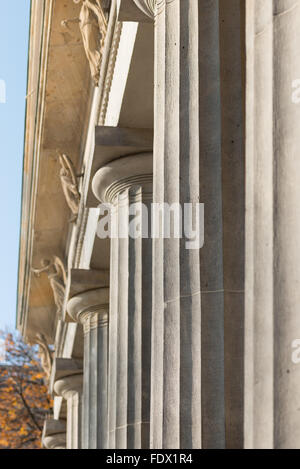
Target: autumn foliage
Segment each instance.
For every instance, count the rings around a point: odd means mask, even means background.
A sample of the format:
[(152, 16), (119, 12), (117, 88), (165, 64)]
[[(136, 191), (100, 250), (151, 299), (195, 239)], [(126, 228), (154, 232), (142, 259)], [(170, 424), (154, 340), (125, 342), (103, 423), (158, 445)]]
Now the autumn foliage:
[(41, 435), (44, 421), (50, 410), (52, 404), (45, 383), (45, 376), (42, 370), (36, 347), (32, 347), (22, 341), (20, 336), (16, 334), (0, 334), (4, 347), (4, 360), (0, 365), (0, 449), (41, 449)]

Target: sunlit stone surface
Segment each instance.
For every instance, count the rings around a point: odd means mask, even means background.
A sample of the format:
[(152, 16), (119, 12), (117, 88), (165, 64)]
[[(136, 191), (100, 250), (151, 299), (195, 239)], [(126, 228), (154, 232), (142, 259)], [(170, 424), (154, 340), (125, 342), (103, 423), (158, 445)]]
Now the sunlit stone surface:
[[(25, 339), (33, 343), (44, 337), (50, 389), (54, 399), (53, 417), (45, 422), (42, 441), (47, 449), (229, 448), (300, 448), (300, 127), (300, 4), (295, 0), (97, 0), (87, 2), (32, 0), (22, 215), (17, 324)], [(153, 239), (141, 236), (144, 229), (152, 227), (151, 204), (197, 205), (204, 202), (204, 246), (187, 250), (188, 235), (166, 237), (161, 228)], [(132, 204), (140, 211), (140, 234), (131, 238)], [(174, 217), (174, 232), (185, 226), (188, 217), (184, 211), (182, 219)], [(113, 236), (104, 238), (101, 228), (104, 216)], [(110, 204), (109, 212), (101, 209), (98, 204)], [(89, 18), (88, 26), (78, 19)]]

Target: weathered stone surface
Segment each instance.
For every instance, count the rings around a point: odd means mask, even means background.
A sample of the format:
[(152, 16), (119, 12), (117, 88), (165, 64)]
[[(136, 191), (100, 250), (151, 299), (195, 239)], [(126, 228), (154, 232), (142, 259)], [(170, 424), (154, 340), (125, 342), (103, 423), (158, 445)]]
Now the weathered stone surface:
[[(44, 368), (50, 376), (50, 390), (54, 395), (54, 418), (46, 421), (42, 443), (48, 448), (256, 448), (298, 448), (300, 439), (300, 369), (297, 357), (300, 332), (300, 256), (299, 252), (300, 160), (300, 104), (300, 4), (294, 0), (101, 0), (104, 16), (99, 16), (100, 0), (78, 1), (33, 1), (30, 45), (18, 301), (18, 327), (28, 340), (40, 342)], [(131, 203), (149, 208), (151, 203), (205, 203), (204, 246), (200, 249), (186, 249), (186, 237), (131, 238), (128, 233)], [(117, 236), (110, 239), (99, 238), (99, 203), (112, 203), (111, 224)], [(69, 155), (61, 161), (65, 167), (60, 171), (59, 154)], [(88, 23), (77, 22), (87, 13)], [(90, 71), (98, 87), (92, 86)]]

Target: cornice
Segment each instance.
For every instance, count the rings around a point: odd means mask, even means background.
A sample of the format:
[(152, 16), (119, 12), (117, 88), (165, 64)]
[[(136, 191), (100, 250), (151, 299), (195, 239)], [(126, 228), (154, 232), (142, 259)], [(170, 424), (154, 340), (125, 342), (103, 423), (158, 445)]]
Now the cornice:
[[(55, 171), (57, 149), (71, 156), (77, 168), (80, 158), (80, 133), (84, 127), (84, 119), (78, 119), (73, 126), (75, 117), (86, 100), (87, 91), (78, 93), (79, 84), (86, 91), (85, 80), (89, 79), (88, 66), (81, 43), (76, 39), (80, 34), (76, 29), (66, 32), (61, 26), (60, 17), (65, 14), (71, 17), (78, 8), (71, 0), (65, 4), (52, 0), (32, 0), (31, 11), (31, 22), (29, 52), (28, 85), (24, 158), (22, 206), (19, 263), (17, 319), (17, 327), (25, 338), (32, 341), (40, 324), (49, 339), (54, 341), (53, 304), (51, 293), (43, 278), (33, 280), (31, 272), (32, 264), (36, 265), (42, 257), (48, 257), (54, 252), (63, 257), (68, 246), (69, 216), (61, 187), (55, 192), (56, 183), (55, 174), (46, 181), (47, 175)], [(69, 112), (70, 121), (66, 121), (67, 147), (58, 142), (64, 138), (60, 125), (55, 126), (55, 107), (57, 112), (69, 106), (75, 112)], [(85, 223), (87, 219), (87, 212), (82, 204), (80, 208), (83, 212), (83, 217), (78, 217), (78, 226), (81, 221), (83, 225), (75, 228), (79, 248), (85, 233)], [(58, 205), (58, 217), (54, 217), (55, 201), (47, 221), (43, 214), (48, 209), (44, 207), (53, 199), (45, 197), (45, 186), (48, 193), (53, 193)], [(68, 79), (75, 63), (77, 72), (73, 87), (75, 91), (74, 96), (70, 98), (70, 83)], [(64, 66), (67, 70), (65, 81), (62, 77), (64, 73)], [(57, 178), (59, 181), (59, 167), (57, 163)], [(55, 88), (58, 76), (61, 83)], [(63, 53), (66, 53), (66, 60), (62, 62)], [(51, 138), (52, 134), (56, 135), (54, 141)], [(95, 125), (99, 122), (97, 114)], [(76, 259), (80, 258), (78, 252)], [(61, 70), (58, 70), (60, 62)], [(46, 299), (45, 305), (42, 299)]]
[(38, 179), (39, 157), (39, 152), (44, 112), (44, 100), (46, 89), (46, 84), (48, 60), (49, 41), (53, 9), (53, 0), (45, 0), (43, 3), (38, 0), (33, 0), (31, 4), (31, 18), (30, 33), (31, 39), (29, 49), (29, 58), (26, 113), (26, 121), (24, 151), (24, 163), (21, 218), (21, 230), (19, 260), (18, 293), (17, 316), (17, 326), (24, 336), (26, 329), (31, 273), (31, 266), (33, 235), (32, 225), (34, 220), (35, 207), (36, 201), (35, 197)]

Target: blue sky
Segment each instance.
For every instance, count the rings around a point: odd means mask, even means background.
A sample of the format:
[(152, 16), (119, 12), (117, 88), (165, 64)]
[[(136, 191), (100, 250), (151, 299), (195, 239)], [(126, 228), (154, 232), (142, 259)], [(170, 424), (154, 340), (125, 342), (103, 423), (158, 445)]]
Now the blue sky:
[[(20, 213), (24, 135), (25, 107), (29, 27), (30, 0), (19, 0), (15, 2), (4, 0), (0, 0), (0, 133), (0, 157), (1, 161), (0, 174), (0, 203), (1, 221), (0, 240), (1, 254), (0, 285), (1, 302), (0, 311), (0, 329), (15, 326), (18, 259), (19, 248)], [(1, 85), (4, 81), (6, 86), (6, 103), (1, 98)]]

